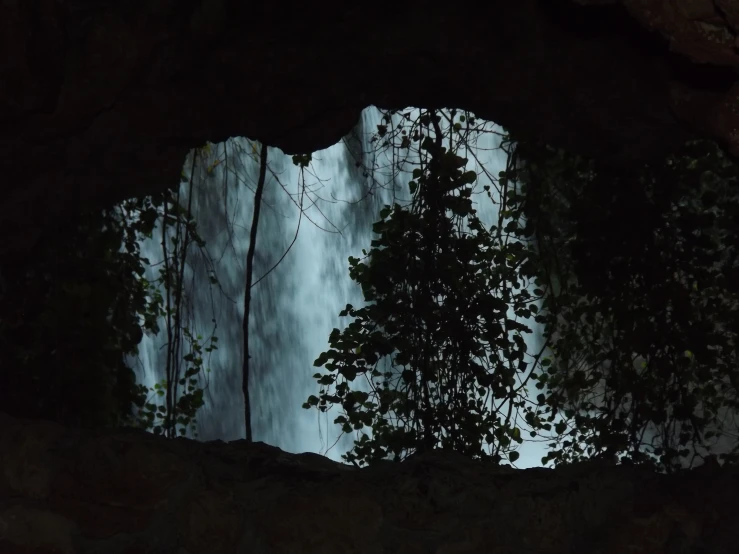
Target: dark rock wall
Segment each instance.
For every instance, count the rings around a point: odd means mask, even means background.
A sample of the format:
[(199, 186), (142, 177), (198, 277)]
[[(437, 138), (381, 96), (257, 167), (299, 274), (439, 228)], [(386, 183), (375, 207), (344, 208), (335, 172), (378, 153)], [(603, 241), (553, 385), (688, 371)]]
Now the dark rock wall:
[(315, 454), (290, 454), (262, 443), (199, 443), (185, 439), (169, 440), (138, 431), (85, 432), (46, 422), (15, 419), (0, 415), (0, 553), (125, 554), (211, 554), (412, 553), (417, 554), (620, 553), (737, 552), (735, 531), (739, 516), (736, 504), (737, 468), (704, 469), (667, 477), (631, 468), (591, 462), (552, 469), (519, 470), (487, 466), (456, 454), (435, 450), (400, 463), (362, 469), (340, 464)]
[(673, 3), (646, 0), (599, 6), (578, 6), (568, 0), (429, 3), (418, 0), (371, 4), (336, 2), (309, 3), (206, 0), (7, 0), (0, 5), (0, 172), (4, 202), (0, 203), (0, 252), (29, 250), (40, 230), (68, 212), (102, 205), (176, 184), (185, 153), (192, 147), (241, 135), (279, 147), (288, 153), (308, 152), (334, 144), (354, 125), (363, 107), (458, 107), (497, 122), (524, 137), (534, 137), (614, 163), (631, 163), (661, 154), (698, 132), (729, 140), (734, 123), (718, 116), (734, 77), (725, 75), (729, 50), (704, 47), (696, 61), (705, 62), (715, 55), (722, 68), (723, 87), (703, 93), (692, 81), (676, 86), (675, 58), (686, 58), (688, 47), (669, 52), (675, 41), (691, 42), (694, 51), (697, 37), (673, 38), (674, 21), (702, 24), (702, 12), (653, 17), (657, 6), (665, 12)]

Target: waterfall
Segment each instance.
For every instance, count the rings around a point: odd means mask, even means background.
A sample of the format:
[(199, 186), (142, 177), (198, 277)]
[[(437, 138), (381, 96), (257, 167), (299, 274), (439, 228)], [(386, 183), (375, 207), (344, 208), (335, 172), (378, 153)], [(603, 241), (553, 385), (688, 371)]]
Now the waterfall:
[[(352, 446), (353, 436), (345, 436), (331, 449), (341, 430), (332, 422), (336, 414), (301, 408), (309, 394), (319, 394), (312, 363), (328, 346), (328, 335), (334, 327), (342, 328), (351, 321), (337, 316), (347, 303), (362, 307), (361, 288), (348, 277), (348, 256), (362, 257), (361, 248), (370, 249), (371, 227), (383, 205), (408, 199), (407, 175), (387, 184), (382, 174), (366, 174), (354, 162), (359, 159), (372, 168), (374, 146), (368, 139), (381, 121), (381, 113), (373, 107), (364, 110), (356, 129), (336, 145), (313, 154), (301, 216), (296, 204), (300, 204), (299, 169), (279, 149), (269, 148), (267, 175), (256, 245), (254, 281), (260, 278), (284, 255), (300, 226), (295, 243), (279, 265), (252, 289), (250, 329), (252, 429), (255, 441), (263, 441), (291, 452), (318, 452), (336, 460)], [(258, 147), (245, 139), (235, 139), (212, 147), (215, 154), (226, 154), (229, 162), (214, 167), (209, 175), (202, 167), (194, 189), (193, 210), (211, 261), (201, 252), (188, 261), (186, 294), (200, 334), (209, 337), (215, 321), (219, 348), (206, 363), (210, 368), (205, 405), (198, 414), (199, 440), (237, 440), (245, 437), (241, 380), (243, 348), (242, 335), (243, 302), (246, 258), (259, 165)], [(163, 379), (165, 332), (155, 336), (145, 336), (135, 365), (140, 381), (149, 387)], [(493, 176), (505, 168), (505, 155), (496, 149), (500, 138), (488, 133), (478, 140), (477, 155)], [(479, 218), (488, 225), (498, 218), (496, 208), (483, 194), (475, 195)], [(142, 254), (153, 263), (161, 258), (161, 231), (142, 243)], [(537, 465), (543, 452), (539, 446), (528, 460), (524, 451), (518, 466)], [(215, 270), (221, 289), (207, 286), (210, 263)], [(539, 332), (530, 336), (530, 352), (537, 346)], [(146, 277), (156, 278), (156, 268), (150, 266)], [(187, 195), (189, 184), (183, 184), (181, 194)], [(389, 161), (378, 159), (380, 167)], [(482, 178), (476, 187), (487, 184)]]

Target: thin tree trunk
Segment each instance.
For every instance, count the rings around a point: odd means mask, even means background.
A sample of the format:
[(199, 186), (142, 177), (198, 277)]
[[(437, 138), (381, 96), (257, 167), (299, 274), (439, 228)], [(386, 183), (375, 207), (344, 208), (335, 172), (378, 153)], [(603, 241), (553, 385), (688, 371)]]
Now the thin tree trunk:
[(247, 442), (252, 442), (251, 414), (249, 392), (248, 388), (249, 384), (249, 320), (253, 271), (253, 263), (262, 195), (265, 181), (267, 162), (267, 145), (262, 144), (261, 148), (259, 177), (255, 195), (253, 217), (250, 233), (250, 240), (247, 254), (246, 267), (246, 276), (243, 327), (244, 345), (242, 387), (245, 404), (245, 416), (246, 438)]

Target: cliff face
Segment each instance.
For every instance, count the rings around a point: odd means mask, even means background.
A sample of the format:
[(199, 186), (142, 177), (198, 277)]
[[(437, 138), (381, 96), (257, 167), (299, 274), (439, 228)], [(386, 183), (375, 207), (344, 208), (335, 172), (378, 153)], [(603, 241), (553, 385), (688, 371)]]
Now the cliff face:
[(661, 154), (699, 132), (719, 138), (737, 152), (735, 100), (737, 56), (734, 49), (737, 17), (729, 2), (646, 0), (580, 0), (581, 7), (570, 1), (498, 0), (483, 3), (461, 0), (445, 7), (416, 0), (368, 5), (331, 0), (320, 3), (265, 2), (258, 5), (237, 0), (128, 0), (92, 2), (88, 0), (7, 0), (0, 4), (0, 171), (3, 179), (3, 201), (0, 205), (0, 253), (30, 249), (40, 229), (72, 211), (101, 206), (176, 183), (185, 153), (194, 146), (243, 135), (298, 154), (333, 145), (352, 127), (363, 107), (458, 107), (497, 122), (524, 137), (533, 137), (614, 163), (630, 163)]
[(93, 433), (67, 429), (56, 424), (13, 419), (0, 414), (0, 547), (2, 553), (125, 554), (227, 554), (394, 553), (442, 554), (483, 553), (615, 553), (736, 552), (735, 531), (739, 516), (736, 506), (737, 469), (696, 470), (683, 475), (664, 477), (630, 469), (588, 463), (554, 470), (495, 468), (438, 450), (400, 463), (362, 469), (345, 466), (315, 454), (289, 454), (261, 443), (199, 443), (184, 439), (168, 440), (141, 432)]

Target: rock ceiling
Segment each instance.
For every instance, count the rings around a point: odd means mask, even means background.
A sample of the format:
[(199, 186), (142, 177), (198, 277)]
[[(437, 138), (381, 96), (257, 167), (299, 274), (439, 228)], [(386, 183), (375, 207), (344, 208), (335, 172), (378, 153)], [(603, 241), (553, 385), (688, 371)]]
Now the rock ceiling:
[(3, 201), (0, 205), (0, 253), (29, 251), (41, 231), (68, 213), (106, 205), (137, 194), (155, 191), (176, 183), (185, 154), (192, 147), (238, 135), (260, 140), (290, 153), (309, 152), (332, 145), (351, 129), (364, 107), (457, 107), (494, 121), (527, 138), (535, 138), (616, 164), (629, 164), (657, 156), (695, 136), (713, 136), (735, 153), (739, 152), (736, 70), (739, 64), (736, 48), (739, 11), (731, 0), (622, 0), (502, 0), (429, 4), (420, 0), (389, 3), (304, 2), (297, 5), (281, 0), (258, 4), (229, 0), (151, 0), (147, 1), (7, 0), (0, 5), (0, 170), (3, 179)]

